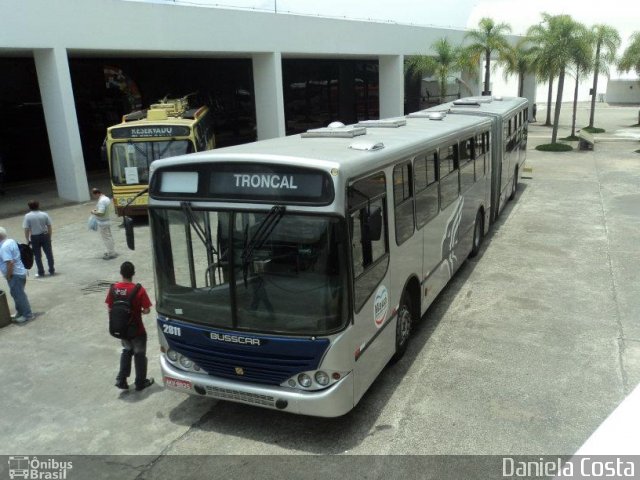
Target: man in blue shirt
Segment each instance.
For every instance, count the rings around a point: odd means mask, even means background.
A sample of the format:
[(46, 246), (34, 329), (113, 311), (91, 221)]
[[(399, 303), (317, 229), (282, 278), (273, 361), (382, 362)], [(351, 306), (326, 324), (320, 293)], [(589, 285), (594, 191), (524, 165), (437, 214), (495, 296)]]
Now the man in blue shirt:
[(27, 271), (22, 262), (18, 245), (15, 240), (8, 238), (6, 229), (0, 226), (0, 271), (6, 278), (10, 289), (10, 293), (14, 300), (17, 314), (14, 320), (17, 323), (22, 323), (30, 320), (34, 318), (25, 290)]

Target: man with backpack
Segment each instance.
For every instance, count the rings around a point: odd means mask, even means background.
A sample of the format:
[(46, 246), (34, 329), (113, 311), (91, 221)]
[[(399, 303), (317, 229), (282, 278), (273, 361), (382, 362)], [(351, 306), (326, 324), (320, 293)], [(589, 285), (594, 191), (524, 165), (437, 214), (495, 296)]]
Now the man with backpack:
[(7, 280), (12, 298), (14, 299), (16, 311), (16, 315), (13, 320), (17, 323), (23, 323), (34, 318), (28, 298), (25, 291), (27, 271), (22, 261), (19, 247), (15, 240), (9, 239), (6, 229), (0, 226), (0, 270)]
[(44, 266), (42, 260), (42, 251), (44, 251), (47, 261), (49, 274), (54, 275), (55, 271), (51, 240), (52, 240), (53, 229), (51, 219), (47, 213), (40, 210), (39, 202), (36, 200), (31, 200), (27, 203), (30, 211), (25, 216), (23, 222), (23, 226), (27, 243), (31, 244), (37, 267), (36, 277), (44, 277), (45, 273)]
[(120, 359), (120, 369), (116, 379), (115, 387), (125, 390), (129, 388), (127, 380), (131, 373), (132, 357), (135, 364), (135, 388), (138, 392), (154, 384), (154, 378), (147, 378), (147, 363), (146, 350), (147, 336), (142, 319), (142, 314), (148, 314), (152, 305), (145, 289), (139, 284), (134, 284), (132, 280), (135, 273), (135, 266), (130, 262), (126, 261), (121, 264), (120, 271), (123, 280), (112, 285), (105, 301), (109, 310), (109, 330), (111, 335), (121, 340), (123, 348)]

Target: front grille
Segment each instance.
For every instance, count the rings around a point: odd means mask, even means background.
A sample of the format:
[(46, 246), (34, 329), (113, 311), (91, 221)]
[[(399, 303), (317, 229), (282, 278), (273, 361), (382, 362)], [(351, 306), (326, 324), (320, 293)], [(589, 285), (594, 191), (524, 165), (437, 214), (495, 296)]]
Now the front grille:
[[(198, 366), (211, 375), (242, 381), (279, 385), (295, 374), (303, 371), (315, 369), (317, 364), (314, 357), (308, 357), (290, 356), (277, 358), (260, 356), (256, 353), (252, 355), (227, 352), (219, 349), (207, 351), (175, 342), (170, 342), (172, 348), (195, 362)], [(236, 370), (239, 366), (242, 370), (242, 374), (238, 374)]]
[(274, 397), (263, 395), (250, 393), (224, 388), (206, 386), (205, 388), (208, 395), (220, 399), (233, 401), (237, 401), (271, 407), (275, 406), (275, 401)]

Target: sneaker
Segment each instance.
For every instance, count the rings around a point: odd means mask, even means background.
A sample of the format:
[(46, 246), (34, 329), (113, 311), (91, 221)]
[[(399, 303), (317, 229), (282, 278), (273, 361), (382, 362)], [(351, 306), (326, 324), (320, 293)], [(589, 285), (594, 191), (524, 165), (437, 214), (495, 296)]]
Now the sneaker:
[(152, 378), (148, 378), (147, 380), (146, 378), (142, 385), (136, 384), (135, 390), (136, 388), (136, 391), (140, 391), (154, 384), (154, 379)]
[(36, 273), (35, 275), (35, 279), (36, 278), (44, 277), (46, 275), (43, 273)]
[(121, 380), (117, 380), (115, 384), (116, 387), (123, 390), (128, 390), (129, 388), (128, 384), (125, 378)]
[(18, 324), (22, 324), (27, 322), (35, 318), (35, 315), (31, 315), (27, 317), (23, 316), (17, 316), (14, 318), (13, 319), (14, 322)]
[(54, 276), (55, 272), (55, 270), (53, 270), (49, 272), (50, 276)]

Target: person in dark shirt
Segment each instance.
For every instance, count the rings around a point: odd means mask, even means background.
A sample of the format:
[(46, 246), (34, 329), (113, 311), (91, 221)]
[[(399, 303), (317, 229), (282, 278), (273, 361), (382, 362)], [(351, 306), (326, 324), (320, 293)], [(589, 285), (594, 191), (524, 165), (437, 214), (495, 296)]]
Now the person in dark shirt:
[[(115, 386), (126, 391), (129, 387), (127, 380), (131, 373), (132, 357), (135, 363), (135, 388), (138, 392), (154, 384), (154, 378), (147, 378), (147, 362), (146, 352), (147, 334), (142, 319), (142, 314), (148, 314), (152, 305), (145, 289), (141, 286), (132, 302), (132, 319), (137, 325), (137, 330), (134, 338), (121, 340), (123, 348), (120, 359), (120, 369), (116, 378)], [(132, 280), (135, 273), (135, 266), (130, 262), (126, 261), (121, 264), (120, 271), (122, 281), (114, 284), (110, 289), (105, 301), (110, 311), (113, 306), (114, 298), (113, 289), (119, 297), (128, 297), (136, 286)]]

